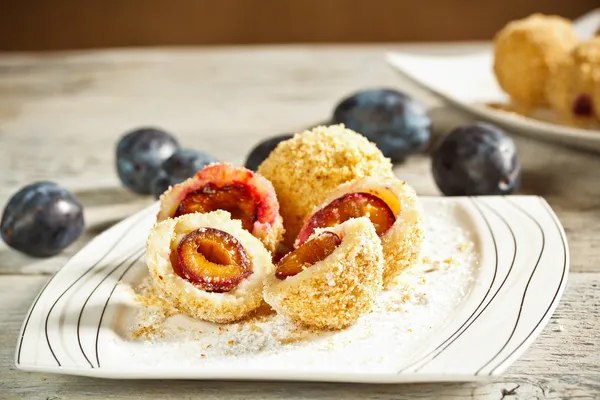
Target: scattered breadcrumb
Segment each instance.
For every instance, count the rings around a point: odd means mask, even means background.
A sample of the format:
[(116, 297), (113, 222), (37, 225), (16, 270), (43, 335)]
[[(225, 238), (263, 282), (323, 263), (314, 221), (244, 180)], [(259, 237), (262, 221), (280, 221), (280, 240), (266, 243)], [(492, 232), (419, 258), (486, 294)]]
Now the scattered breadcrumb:
[[(384, 368), (397, 365), (399, 359), (408, 358), (421, 339), (438, 331), (472, 287), (478, 264), (477, 246), (465, 229), (461, 228), (459, 214), (450, 204), (441, 208), (437, 206), (427, 214), (424, 229), (426, 237), (420, 261), (397, 279), (391, 289), (381, 293), (371, 312), (364, 315), (351, 327), (338, 331), (318, 330), (295, 324), (275, 312), (267, 305), (261, 307), (247, 320), (226, 325), (194, 320), (178, 312), (152, 286), (148, 278), (133, 288), (124, 282), (119, 289), (128, 291), (124, 296), (136, 299), (136, 310), (127, 320), (129, 331), (126, 338), (115, 340), (113, 352), (124, 361), (146, 364), (160, 356), (162, 365), (189, 366), (207, 363), (215, 367), (229, 367), (233, 364), (240, 366), (267, 365), (271, 368), (283, 368), (293, 355), (294, 368), (308, 370), (336, 361), (350, 369), (363, 370), (367, 366), (374, 368)], [(134, 359), (130, 353), (117, 350), (123, 344), (117, 340), (128, 340), (133, 347)]]
[(171, 306), (155, 287), (153, 286), (150, 278), (146, 278), (139, 286), (136, 291), (135, 299), (141, 307), (139, 312), (138, 323), (131, 328), (130, 333), (134, 339), (153, 339), (157, 335), (164, 337), (162, 330), (165, 320), (171, 316), (181, 313), (175, 307)]

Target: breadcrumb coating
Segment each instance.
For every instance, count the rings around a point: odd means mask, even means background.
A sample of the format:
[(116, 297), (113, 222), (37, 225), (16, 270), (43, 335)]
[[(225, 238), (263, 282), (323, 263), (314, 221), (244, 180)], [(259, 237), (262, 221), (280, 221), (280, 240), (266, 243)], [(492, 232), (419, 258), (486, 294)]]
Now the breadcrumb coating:
[(279, 213), (279, 205), (273, 185), (265, 178), (243, 167), (236, 167), (228, 163), (213, 163), (200, 170), (195, 176), (170, 188), (160, 196), (160, 208), (157, 218), (158, 222), (173, 217), (180, 203), (188, 193), (202, 188), (211, 183), (220, 186), (235, 183), (242, 183), (248, 185), (257, 193), (259, 200), (257, 208), (257, 219), (253, 225), (251, 233), (262, 241), (265, 246), (270, 252), (274, 252), (281, 241), (284, 233), (282, 218)]
[(547, 88), (547, 96), (551, 107), (555, 110), (562, 122), (572, 125), (584, 127), (593, 127), (600, 124), (600, 36), (578, 44), (559, 65), (555, 73), (549, 77)]
[[(274, 271), (270, 254), (259, 240), (242, 228), (240, 220), (232, 220), (228, 212), (219, 210), (214, 212), (189, 214), (157, 223), (151, 231), (147, 241), (146, 262), (154, 285), (165, 297), (172, 306), (197, 319), (220, 323), (227, 323), (242, 319), (263, 304), (263, 283), (266, 276)], [(251, 260), (253, 273), (247, 278), (240, 282), (237, 287), (226, 293), (207, 292), (175, 273), (170, 261), (170, 255), (173, 244), (177, 245), (185, 235), (201, 227), (212, 227), (229, 233), (241, 243)]]
[[(363, 217), (349, 220), (335, 227), (325, 229), (336, 233), (342, 239), (342, 243), (331, 255), (296, 275), (279, 281), (273, 273), (267, 276), (264, 293), (265, 301), (279, 313), (298, 323), (322, 329), (340, 329), (352, 324), (362, 315), (370, 311), (378, 295), (382, 289), (383, 258), (381, 243), (372, 224), (368, 218)], [(321, 229), (316, 231), (313, 237), (325, 230)]]
[(381, 237), (384, 259), (383, 282), (384, 286), (389, 286), (400, 273), (415, 264), (419, 256), (424, 237), (423, 231), (424, 215), (422, 206), (414, 189), (404, 181), (395, 178), (389, 179), (380, 179), (368, 177), (343, 184), (330, 193), (321, 205), (313, 209), (312, 215), (336, 199), (348, 193), (366, 192), (374, 195), (385, 201), (395, 215), (396, 220), (390, 229)]
[(570, 20), (561, 17), (538, 14), (534, 14), (526, 18), (510, 22), (495, 36), (494, 45), (494, 71), (499, 84), (506, 93), (510, 95), (513, 100), (524, 106), (534, 107), (547, 104), (546, 91), (547, 78), (554, 72), (561, 61), (577, 42), (577, 37)]
[(286, 232), (283, 240), (288, 246), (292, 245), (304, 222), (315, 205), (320, 204), (329, 192), (345, 182), (368, 176), (382, 177), (393, 177), (392, 165), (389, 159), (384, 157), (379, 149), (360, 134), (346, 128), (341, 124), (329, 126), (320, 126), (296, 135), (291, 139), (281, 142), (258, 168), (258, 172), (272, 182), (278, 198)]

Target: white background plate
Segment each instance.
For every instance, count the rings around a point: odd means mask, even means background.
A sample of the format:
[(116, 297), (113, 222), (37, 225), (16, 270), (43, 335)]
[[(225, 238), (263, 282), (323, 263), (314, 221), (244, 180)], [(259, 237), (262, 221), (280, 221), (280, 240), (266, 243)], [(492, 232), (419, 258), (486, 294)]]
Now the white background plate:
[[(17, 367), (24, 370), (113, 378), (249, 379), (366, 382), (399, 382), (473, 380), (500, 374), (521, 355), (543, 329), (557, 305), (565, 286), (569, 265), (568, 249), (563, 229), (554, 213), (542, 198), (527, 196), (476, 198), (423, 198), (428, 214), (448, 205), (459, 211), (459, 225), (468, 230), (478, 249), (480, 261), (475, 283), (460, 303), (432, 333), (418, 340), (412, 350), (383, 366), (372, 365), (354, 369), (348, 367), (356, 356), (342, 347), (319, 357), (315, 365), (302, 365), (285, 353), (273, 355), (272, 362), (265, 362), (259, 353), (242, 361), (233, 357), (220, 364), (202, 362), (201, 358), (189, 365), (166, 362), (153, 343), (142, 344), (148, 357), (142, 361), (134, 357), (140, 343), (133, 343), (118, 334), (123, 328), (118, 317), (122, 304), (117, 291), (118, 284), (144, 272), (143, 257), (145, 239), (154, 221), (157, 205), (139, 212), (100, 235), (77, 254), (53, 276), (37, 298), (24, 322), (18, 342), (15, 357)], [(381, 342), (371, 351), (385, 354), (394, 350), (394, 343)]]
[[(517, 114), (494, 109), (484, 105), (488, 103), (508, 103), (508, 97), (500, 88), (493, 73), (493, 57), (491, 49), (477, 53), (433, 55), (400, 53), (388, 53), (386, 57), (388, 63), (411, 79), (457, 106), (475, 115), (504, 126), (509, 129), (542, 139), (552, 140), (585, 149), (600, 152), (600, 131), (580, 129), (548, 122), (554, 118), (550, 112), (541, 112), (539, 116), (541, 120), (525, 117)], [(596, 29), (600, 28), (600, 9), (596, 9), (575, 21), (575, 27), (581, 39), (592, 37)]]

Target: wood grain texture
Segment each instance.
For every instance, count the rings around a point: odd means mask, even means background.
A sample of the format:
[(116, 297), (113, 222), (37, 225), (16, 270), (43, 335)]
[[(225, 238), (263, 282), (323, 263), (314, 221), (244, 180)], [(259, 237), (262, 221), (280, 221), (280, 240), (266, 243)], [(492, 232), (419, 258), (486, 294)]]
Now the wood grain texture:
[[(402, 78), (384, 63), (382, 55), (385, 50), (399, 48), (433, 52), (482, 49), (483, 44), (450, 47), (420, 46), (312, 46), (233, 48), (208, 48), (200, 50), (120, 51), (61, 53), (42, 55), (0, 55), (0, 205), (23, 184), (42, 179), (54, 180), (72, 189), (85, 205), (90, 232), (79, 245), (110, 224), (148, 203), (152, 199), (135, 196), (119, 186), (114, 167), (114, 149), (119, 136), (130, 129), (144, 125), (160, 126), (176, 134), (183, 145), (205, 150), (222, 160), (242, 164), (249, 149), (262, 138), (286, 132), (294, 132), (330, 118), (334, 106), (341, 97), (361, 88), (389, 86), (409, 91), (430, 105), (437, 134), (468, 120), (466, 116), (444, 106), (436, 98)], [(572, 271), (600, 271), (600, 246), (596, 240), (600, 235), (600, 157), (514, 135), (524, 170), (521, 193), (543, 195), (557, 212), (566, 229), (572, 252)], [(48, 260), (31, 260), (6, 249), (2, 243), (0, 247), (0, 273), (53, 272), (78, 246), (73, 247), (59, 257)], [(429, 159), (423, 155), (395, 168), (397, 175), (409, 181), (421, 195), (437, 195), (438, 191), (431, 176)]]
[(573, 19), (598, 6), (597, 0), (507, 0), (494, 2), (474, 0), (430, 0), (425, 2), (394, 0), (351, 1), (345, 0), (313, 0), (291, 1), (269, 0), (223, 0), (218, 2), (205, 0), (106, 0), (100, 1), (56, 0), (35, 1), (19, 0), (3, 0), (0, 4), (0, 50), (45, 50), (100, 47), (259, 43), (316, 43), (410, 41), (489, 40), (495, 32), (510, 20), (523, 17), (534, 12), (554, 13)]
[(3, 276), (0, 280), (0, 315), (4, 316), (0, 329), (0, 399), (45, 399), (64, 400), (88, 398), (93, 399), (183, 399), (200, 398), (209, 400), (236, 399), (352, 399), (390, 400), (441, 398), (465, 399), (470, 397), (499, 400), (507, 392), (505, 399), (593, 399), (600, 395), (600, 332), (595, 325), (600, 318), (600, 273), (587, 274), (571, 274), (566, 292), (551, 321), (534, 344), (506, 374), (489, 382), (432, 384), (388, 385), (267, 382), (119, 381), (23, 372), (14, 368), (14, 351), (23, 318), (32, 301), (47, 279), (41, 276)]
[[(269, 47), (139, 50), (64, 53), (0, 55), (0, 206), (21, 186), (35, 180), (52, 179), (72, 189), (85, 205), (88, 230), (85, 236), (61, 256), (43, 260), (29, 259), (0, 244), (0, 399), (156, 398), (257, 399), (295, 398), (360, 399), (454, 398), (517, 399), (544, 398), (598, 398), (600, 394), (600, 336), (597, 326), (600, 320), (600, 200), (600, 157), (513, 134), (523, 166), (523, 184), (520, 193), (545, 196), (565, 226), (571, 250), (572, 265), (566, 294), (550, 324), (528, 352), (505, 375), (488, 383), (404, 385), (361, 385), (224, 382), (111, 382), (95, 379), (23, 373), (14, 369), (13, 357), (19, 329), (26, 312), (45, 280), (78, 248), (103, 229), (150, 203), (152, 198), (136, 196), (121, 187), (114, 171), (114, 145), (123, 132), (142, 125), (158, 125), (175, 133), (184, 145), (209, 151), (222, 160), (242, 163), (248, 150), (259, 140), (275, 134), (297, 131), (328, 119), (335, 104), (343, 96), (361, 88), (391, 86), (408, 91), (430, 105), (437, 135), (471, 118), (447, 107), (435, 97), (397, 76), (382, 60), (383, 51), (401, 46), (278, 46)], [(437, 195), (427, 156), (420, 156), (394, 168), (397, 175), (409, 181), (421, 195)], [(481, 43), (449, 47), (403, 46), (417, 52), (468, 51), (482, 48)]]

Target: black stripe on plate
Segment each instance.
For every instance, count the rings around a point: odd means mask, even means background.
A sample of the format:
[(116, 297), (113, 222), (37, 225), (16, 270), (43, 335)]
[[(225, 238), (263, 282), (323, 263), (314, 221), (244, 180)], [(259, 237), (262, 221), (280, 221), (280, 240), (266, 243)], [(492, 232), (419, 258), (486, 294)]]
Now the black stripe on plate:
[(518, 313), (511, 333), (508, 338), (498, 352), (480, 368), (477, 372), (478, 373), (490, 364), (508, 345), (515, 333), (519, 323), (528, 289), (534, 275), (536, 271), (544, 251), (545, 245), (545, 234), (539, 222), (517, 204), (505, 198), (504, 198), (507, 203), (511, 205), (525, 215), (535, 223), (541, 233), (542, 241), (540, 252), (535, 265), (529, 277), (523, 293)]
[(62, 366), (54, 352), (49, 339), (48, 330), (48, 325), (50, 316), (56, 305), (67, 292), (84, 277), (101, 263), (114, 249), (129, 232), (133, 226), (137, 225), (152, 209), (151, 207), (148, 211), (144, 212), (130, 224), (127, 229), (125, 229), (122, 235), (118, 237), (107, 251), (91, 266), (80, 276), (65, 290), (61, 294), (52, 305), (46, 316), (44, 329), (47, 345), (58, 366)]
[[(494, 209), (485, 203), (481, 203), (487, 208), (497, 216), (502, 221), (509, 231), (512, 237), (513, 242), (514, 246), (514, 250), (510, 268), (509, 269), (505, 277), (497, 290), (492, 297), (489, 302), (480, 313), (478, 316), (490, 305), (501, 290), (508, 279), (513, 269), (516, 257), (518, 251), (518, 247), (515, 234), (510, 225), (503, 216)], [(476, 371), (475, 375), (478, 375), (483, 367)]]
[[(54, 273), (49, 279), (40, 291), (35, 300), (27, 316), (19, 342), (18, 350), (17, 355), (17, 364), (20, 364), (21, 351), (23, 344), (23, 342), (28, 325), (33, 312), (37, 304), (43, 293), (59, 272), (63, 267), (57, 269)], [(63, 266), (68, 264), (78, 253), (78, 252), (73, 255), (67, 261)]]
[(104, 277), (95, 287), (90, 293), (83, 304), (78, 317), (77, 326), (77, 339), (80, 350), (86, 360), (92, 369), (94, 366), (88, 357), (84, 350), (81, 342), (80, 329), (81, 324), (82, 316), (87, 305), (89, 301), (92, 296), (100, 286), (114, 271), (122, 266), (134, 256), (144, 248), (139, 248), (125, 256), (125, 258)]
[[(476, 321), (492, 302), (506, 281), (508, 274), (494, 294), (481, 310), (477, 314), (473, 319), (465, 321), (468, 323), (464, 329), (440, 350), (429, 360), (414, 371), (417, 372), (430, 362), (437, 358), (440, 355), (466, 332), (475, 321)], [(475, 198), (471, 198), (475, 206), (484, 218), (492, 237), (494, 245), (496, 257), (495, 271), (490, 288), (493, 287), (497, 274), (498, 264), (498, 251), (497, 244), (490, 225), (489, 222), (478, 204), (479, 202)], [(513, 257), (509, 271), (512, 270), (516, 256), (516, 241), (513, 234), (513, 238), (515, 245), (513, 253)], [(494, 210), (483, 202), (480, 203), (484, 205), (498, 215)], [(503, 218), (502, 219), (507, 226), (509, 226)], [(470, 319), (474, 315), (471, 315)]]
[(136, 264), (139, 260), (145, 253), (143, 250), (140, 255), (132, 262), (128, 266), (125, 270), (120, 276), (117, 280), (106, 301), (101, 314), (96, 334), (95, 347), (96, 359), (98, 367), (100, 369), (99, 353), (98, 349), (99, 337), (100, 331), (105, 313), (111, 298), (119, 283), (129, 271), (132, 266)]
[[(432, 351), (405, 367), (397, 371), (397, 374), (401, 374), (408, 369), (418, 364), (429, 357), (445, 345), (451, 340), (452, 340), (480, 309), (487, 298), (492, 288), (495, 281), (498, 267), (498, 255), (497, 246), (494, 235), (488, 220), (487, 219), (480, 208), (476, 205), (473, 198), (469, 197), (474, 206), (481, 215), (489, 231), (494, 244), (495, 254), (495, 265), (493, 278), (487, 290), (485, 295), (481, 300), (477, 307), (463, 324), (453, 333)], [(423, 367), (422, 365), (419, 369)]]
[[(522, 342), (521, 341), (517, 347), (491, 370), (489, 374), (492, 375), (495, 370), (496, 370), (518, 350), (533, 334), (542, 322), (552, 307), (559, 293), (566, 275), (567, 255), (567, 246), (564, 234), (561, 229), (560, 224), (556, 216), (547, 203), (540, 198), (540, 201), (552, 219), (560, 235), (563, 248), (563, 269), (560, 281), (552, 299), (546, 310), (538, 322)], [(534, 218), (530, 216), (530, 218)]]

